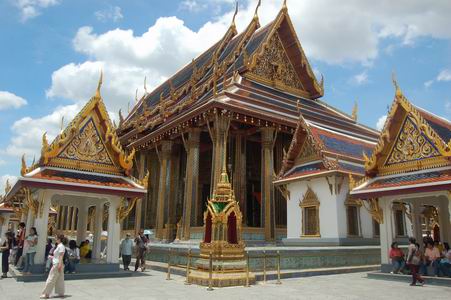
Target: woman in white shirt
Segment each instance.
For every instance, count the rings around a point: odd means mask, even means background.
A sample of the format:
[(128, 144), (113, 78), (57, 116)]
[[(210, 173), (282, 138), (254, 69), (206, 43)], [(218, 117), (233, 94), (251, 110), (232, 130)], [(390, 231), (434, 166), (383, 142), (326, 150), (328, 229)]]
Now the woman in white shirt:
[(52, 267), (49, 274), (45, 287), (40, 298), (43, 299), (48, 299), (50, 294), (53, 289), (55, 289), (55, 293), (60, 297), (64, 297), (65, 292), (64, 279), (64, 255), (66, 250), (65, 245), (67, 243), (67, 239), (62, 235), (58, 235), (56, 242), (58, 245), (54, 251), (53, 256), (49, 256), (49, 259), (52, 259)]
[(38, 240), (38, 235), (35, 227), (31, 227), (29, 235), (26, 237), (25, 241), (24, 252), (26, 252), (25, 261), (23, 272), (24, 275), (31, 275), (31, 267), (34, 263), (34, 260), (36, 252), (36, 247)]

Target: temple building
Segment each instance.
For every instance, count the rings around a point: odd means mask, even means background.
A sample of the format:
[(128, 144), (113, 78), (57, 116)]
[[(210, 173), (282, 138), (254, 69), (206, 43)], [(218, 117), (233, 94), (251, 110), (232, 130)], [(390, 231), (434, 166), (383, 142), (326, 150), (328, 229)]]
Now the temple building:
[(363, 204), (370, 208), (372, 215), (380, 222), (380, 234), (382, 271), (391, 271), (388, 253), (392, 241), (405, 242), (408, 236), (416, 237), (417, 242), (421, 245), (426, 232), (431, 232), (434, 240), (445, 242), (451, 241), (451, 139), (451, 122), (446, 119), (439, 117), (412, 104), (403, 94), (395, 81), (396, 92), (394, 100), (378, 142), (371, 155), (365, 158), (365, 178), (351, 184), (352, 189), (351, 194), (355, 199), (363, 199)]
[(118, 140), (113, 123), (111, 122), (100, 94), (101, 78), (96, 93), (79, 113), (55, 139), (52, 143), (48, 143), (46, 134), (43, 135), (41, 155), (39, 161), (27, 167), (24, 156), (22, 160), (21, 175), (13, 186), (8, 189), (2, 204), (11, 209), (21, 222), (25, 222), (27, 235), (31, 227), (36, 227), (38, 234), (37, 252), (32, 272), (41, 274), (44, 270), (44, 252), (48, 236), (63, 232), (67, 234), (69, 239), (74, 239), (78, 244), (86, 239), (89, 231), (94, 235), (92, 254), (93, 261), (100, 260), (102, 231), (107, 230), (107, 246), (106, 264), (99, 265), (96, 270), (105, 271), (104, 265), (114, 266), (110, 270), (119, 270), (118, 260), (121, 225), (123, 220), (133, 208), (138, 199), (144, 198), (146, 194), (145, 183), (147, 179), (140, 181), (129, 175), (133, 166), (134, 151), (129, 153), (123, 149)]
[[(118, 135), (125, 149), (136, 149), (137, 163), (134, 176), (141, 178), (147, 169), (150, 175), (146, 202), (138, 202), (135, 214), (123, 225), (134, 224), (143, 228), (154, 228), (157, 239), (169, 242), (176, 240), (201, 240), (203, 236), (203, 212), (220, 176), (225, 151), (226, 164), (243, 217), (243, 237), (245, 241), (272, 242), (287, 237), (287, 201), (286, 184), (273, 184), (282, 170), (292, 164), (287, 156), (295, 156), (295, 146), (290, 146), (293, 136), (302, 135), (299, 123), (301, 119), (312, 127), (316, 134), (326, 137), (328, 146), (344, 139), (351, 146), (370, 150), (377, 140), (378, 132), (357, 123), (356, 119), (331, 107), (319, 99), (324, 95), (323, 80), (317, 80), (304, 53), (284, 4), (275, 19), (261, 28), (256, 8), (254, 17), (242, 33), (238, 34), (234, 22), (219, 41), (151, 92), (144, 95), (126, 118), (120, 116)], [(336, 176), (329, 177), (337, 183), (348, 172), (363, 175), (362, 153), (352, 148), (351, 153), (334, 150), (331, 145), (322, 155), (331, 163), (324, 161), (324, 169), (336, 164)], [(341, 192), (346, 194), (345, 186)]]

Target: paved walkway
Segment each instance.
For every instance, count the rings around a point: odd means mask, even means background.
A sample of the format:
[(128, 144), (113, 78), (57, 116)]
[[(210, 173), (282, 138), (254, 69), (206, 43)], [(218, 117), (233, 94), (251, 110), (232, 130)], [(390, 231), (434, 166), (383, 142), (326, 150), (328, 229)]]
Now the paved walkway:
[[(193, 285), (189, 286), (184, 285), (184, 277), (172, 276), (172, 280), (166, 282), (164, 273), (155, 271), (146, 271), (148, 276), (117, 279), (103, 279), (70, 281), (66, 282), (67, 300), (88, 300), (92, 299), (99, 300), (107, 299), (111, 300), (164, 299), (216, 299), (259, 299), (372, 299), (429, 299), (451, 299), (451, 288), (434, 286), (410, 287), (407, 283), (367, 279), (365, 273), (359, 273), (323, 276), (283, 280), (282, 285), (277, 285), (271, 281), (265, 284), (259, 284), (250, 288), (240, 287), (216, 289), (208, 292), (205, 287)], [(0, 280), (0, 300), (19, 300), (38, 299), (44, 283), (18, 283), (12, 278)]]

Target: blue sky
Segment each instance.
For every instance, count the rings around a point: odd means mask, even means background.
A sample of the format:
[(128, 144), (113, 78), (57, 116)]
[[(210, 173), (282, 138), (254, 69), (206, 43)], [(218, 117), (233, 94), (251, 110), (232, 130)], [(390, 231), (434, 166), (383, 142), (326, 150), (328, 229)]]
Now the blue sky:
[[(0, 189), (6, 179), (19, 175), (21, 154), (26, 153), (29, 163), (34, 155), (38, 158), (42, 133), (47, 130), (52, 138), (58, 133), (63, 115), (68, 121), (94, 92), (100, 68), (104, 70), (103, 96), (112, 117), (116, 119), (119, 108), (126, 112), (128, 105), (133, 105), (136, 88), (139, 96), (143, 93), (143, 79), (147, 76), (148, 90), (155, 86), (220, 38), (230, 24), (234, 0), (109, 1), (79, 0), (0, 0), (0, 133)], [(288, 8), (300, 40), (316, 74), (323, 74), (325, 78), (325, 92), (324, 101), (346, 112), (350, 112), (356, 100), (359, 107), (359, 121), (375, 128), (379, 119), (385, 115), (393, 97), (391, 74), (395, 70), (400, 85), (406, 96), (415, 104), (451, 120), (451, 21), (448, 14), (451, 9), (449, 1), (406, 0), (393, 2), (386, 0), (376, 2), (356, 0), (336, 1), (328, 0), (288, 0)], [(238, 30), (243, 30), (252, 17), (257, 0), (241, 0), (237, 22)], [(264, 0), (259, 12), (262, 26), (273, 19), (282, 5), (282, 0)]]

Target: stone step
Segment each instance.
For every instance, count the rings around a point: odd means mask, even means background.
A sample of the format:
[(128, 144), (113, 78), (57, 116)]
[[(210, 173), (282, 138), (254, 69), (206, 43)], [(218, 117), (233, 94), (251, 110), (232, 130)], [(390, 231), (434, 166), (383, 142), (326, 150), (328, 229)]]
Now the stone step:
[[(409, 283), (413, 280), (412, 279), (411, 275), (397, 274), (386, 273), (378, 272), (371, 272), (367, 274), (368, 279), (373, 279), (382, 280), (399, 281)], [(451, 287), (451, 278), (441, 277), (422, 276), (422, 277), (425, 281), (426, 286), (427, 285), (433, 285)]]

